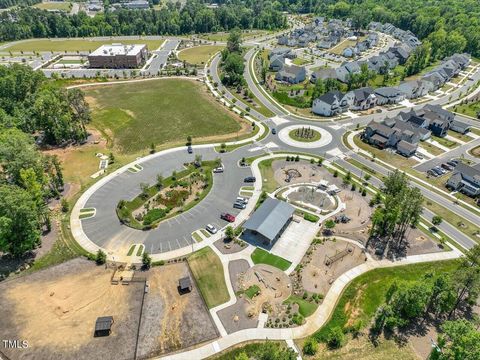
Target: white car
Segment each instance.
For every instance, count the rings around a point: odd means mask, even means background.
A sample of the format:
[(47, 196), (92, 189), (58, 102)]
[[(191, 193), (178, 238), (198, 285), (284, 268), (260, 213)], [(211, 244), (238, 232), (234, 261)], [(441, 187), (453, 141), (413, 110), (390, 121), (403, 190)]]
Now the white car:
[(212, 234), (218, 233), (216, 232), (218, 231), (216, 227), (210, 224), (207, 224), (206, 226), (206, 230)]
[(222, 166), (220, 167), (214, 168), (213, 171), (215, 173), (223, 173), (224, 171), (224, 167)]
[(237, 197), (236, 200), (236, 202), (238, 202), (246, 204), (248, 203), (248, 198), (242, 197)]

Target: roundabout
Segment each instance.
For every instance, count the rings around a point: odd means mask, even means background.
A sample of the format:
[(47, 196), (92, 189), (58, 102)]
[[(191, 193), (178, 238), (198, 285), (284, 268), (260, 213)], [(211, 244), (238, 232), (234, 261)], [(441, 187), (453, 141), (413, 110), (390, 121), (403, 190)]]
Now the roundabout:
[(331, 143), (332, 141), (332, 135), (325, 129), (318, 126), (310, 126), (294, 125), (290, 125), (280, 130), (278, 134), (278, 138), (284, 143), (290, 146), (298, 148), (311, 149), (323, 147)]

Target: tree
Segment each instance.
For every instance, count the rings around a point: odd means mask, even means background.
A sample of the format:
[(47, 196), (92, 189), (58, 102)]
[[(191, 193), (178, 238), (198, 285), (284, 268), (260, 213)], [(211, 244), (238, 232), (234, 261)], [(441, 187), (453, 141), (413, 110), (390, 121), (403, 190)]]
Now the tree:
[(312, 356), (316, 354), (318, 350), (318, 344), (314, 337), (309, 337), (305, 342), (303, 348), (303, 353), (307, 355)]
[(67, 213), (69, 210), (69, 205), (68, 201), (64, 198), (62, 198), (61, 201), (61, 208), (62, 212)]
[(242, 352), (236, 355), (234, 360), (249, 360), (249, 359), (248, 355), (244, 352)]
[(154, 143), (151, 143), (150, 148), (150, 154), (154, 154), (156, 151), (156, 147)]
[(189, 134), (186, 139), (187, 141), (186, 145), (189, 146), (192, 144), (192, 138)]
[(151, 266), (152, 261), (151, 257), (147, 251), (144, 251), (143, 255), (142, 253), (142, 262), (143, 266), (145, 269), (149, 269)]
[(437, 215), (434, 215), (432, 218), (432, 224), (436, 226), (440, 225), (441, 224), (443, 220), (441, 216)]
[(221, 151), (223, 154), (226, 150), (226, 146), (227, 147), (225, 143), (222, 143), (220, 147), (221, 147)]
[(163, 187), (164, 179), (162, 175), (161, 174), (157, 174), (156, 179), (156, 185), (158, 189), (159, 187), (159, 189)]
[(432, 351), (431, 358), (433, 360), (448, 360), (452, 359), (475, 360), (480, 358), (480, 332), (468, 321), (464, 319), (453, 321), (447, 321), (441, 326), (442, 332), (439, 336), (438, 341), (439, 351), (435, 349)]
[(0, 251), (11, 254), (16, 257), (20, 257), (28, 251), (32, 250), (40, 241), (41, 214), (39, 213), (38, 206), (27, 191), (15, 185), (0, 185)]
[(95, 257), (95, 261), (97, 265), (101, 265), (106, 263), (107, 257), (106, 253), (104, 252), (100, 249), (98, 249), (98, 250)]
[(234, 238), (235, 234), (234, 230), (232, 226), (227, 226), (225, 230), (225, 235), (228, 240), (232, 240)]
[(241, 51), (241, 44), (242, 42), (241, 37), (242, 35), (240, 29), (236, 28), (232, 30), (231, 30), (228, 37), (226, 50), (231, 53), (235, 52), (240, 53)]
[(109, 164), (113, 164), (115, 162), (115, 158), (113, 153), (111, 151), (109, 154)]
[(328, 346), (332, 349), (336, 349), (341, 347), (344, 344), (345, 340), (345, 336), (342, 329), (338, 326), (336, 326), (331, 329), (330, 330), (327, 336), (327, 342)]

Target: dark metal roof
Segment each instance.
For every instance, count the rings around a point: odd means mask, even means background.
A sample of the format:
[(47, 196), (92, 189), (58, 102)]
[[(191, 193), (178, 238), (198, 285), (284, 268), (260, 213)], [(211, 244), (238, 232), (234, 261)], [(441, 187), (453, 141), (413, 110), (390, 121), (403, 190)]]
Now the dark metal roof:
[(244, 228), (249, 230), (256, 231), (271, 241), (273, 241), (286, 223), (294, 213), (294, 207), (287, 203), (279, 200), (267, 197), (267, 198), (263, 203), (244, 224)]
[(99, 331), (110, 330), (113, 323), (113, 317), (111, 316), (104, 316), (106, 317), (101, 317), (97, 318), (95, 326), (95, 331)]
[(192, 286), (191, 283), (191, 279), (188, 277), (184, 277), (179, 280), (179, 283), (180, 289), (188, 289)]

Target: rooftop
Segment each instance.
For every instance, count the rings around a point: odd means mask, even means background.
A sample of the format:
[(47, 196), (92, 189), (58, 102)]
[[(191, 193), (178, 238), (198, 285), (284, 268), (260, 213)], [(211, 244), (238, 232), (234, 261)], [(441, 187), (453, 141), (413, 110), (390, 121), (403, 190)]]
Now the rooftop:
[(127, 55), (134, 56), (138, 54), (147, 45), (143, 44), (138, 44), (126, 45), (118, 43), (114, 43), (110, 45), (103, 45), (91, 53), (90, 56), (110, 56)]

